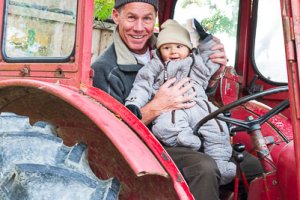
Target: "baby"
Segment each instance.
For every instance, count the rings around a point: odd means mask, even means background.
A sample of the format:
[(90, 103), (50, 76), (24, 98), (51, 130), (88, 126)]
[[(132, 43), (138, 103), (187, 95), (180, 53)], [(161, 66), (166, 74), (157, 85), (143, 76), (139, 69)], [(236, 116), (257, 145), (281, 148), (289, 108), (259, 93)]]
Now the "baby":
[(166, 112), (157, 117), (153, 122), (152, 131), (155, 136), (166, 146), (181, 146), (190, 148), (196, 151), (202, 150), (216, 161), (221, 174), (221, 185), (227, 184), (233, 180), (236, 172), (236, 165), (228, 160), (232, 157), (232, 148), (230, 142), (229, 130), (226, 123), (215, 119), (209, 121), (201, 127), (195, 136), (193, 129), (198, 122), (207, 115), (217, 109), (208, 99), (205, 90), (212, 75), (218, 70), (220, 66), (212, 62), (209, 58), (212, 52), (211, 48), (215, 43), (212, 38), (212, 35), (206, 33), (201, 26), (196, 20), (193, 21), (201, 40), (196, 50), (192, 48), (190, 36), (188, 31), (174, 20), (167, 20), (161, 27), (162, 29), (158, 36), (156, 45), (157, 49), (152, 51), (153, 59), (140, 70), (137, 75), (132, 89), (124, 104), (134, 113), (141, 118), (141, 114), (139, 110), (142, 107), (152, 99), (162, 84), (167, 80), (171, 78), (176, 77), (177, 82), (186, 77), (190, 77), (194, 87), (184, 95), (196, 92), (197, 95), (194, 100), (197, 103), (192, 108)]

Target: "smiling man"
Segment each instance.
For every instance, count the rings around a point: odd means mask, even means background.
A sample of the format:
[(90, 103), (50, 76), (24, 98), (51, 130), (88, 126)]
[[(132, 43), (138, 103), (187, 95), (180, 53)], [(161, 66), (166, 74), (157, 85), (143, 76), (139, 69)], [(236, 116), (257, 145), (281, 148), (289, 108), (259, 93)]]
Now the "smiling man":
[(118, 31), (120, 36), (131, 52), (139, 55), (144, 54), (149, 50), (149, 46), (146, 44), (153, 34), (153, 29), (155, 24), (156, 14), (156, 6), (154, 10), (153, 5), (146, 3), (137, 2), (135, 3), (130, 3), (126, 4), (121, 8), (113, 10), (112, 16), (114, 21), (118, 26)]
[(105, 91), (122, 103), (124, 104), (124, 100), (128, 96), (137, 73), (140, 68), (151, 59), (150, 50), (155, 46), (156, 39), (153, 35), (154, 28), (158, 6), (157, 1), (152, 1), (148, 0), (140, 1), (116, 0), (114, 8), (112, 12), (112, 17), (117, 26), (113, 38), (113, 42), (103, 54), (92, 64), (95, 74), (93, 85)]

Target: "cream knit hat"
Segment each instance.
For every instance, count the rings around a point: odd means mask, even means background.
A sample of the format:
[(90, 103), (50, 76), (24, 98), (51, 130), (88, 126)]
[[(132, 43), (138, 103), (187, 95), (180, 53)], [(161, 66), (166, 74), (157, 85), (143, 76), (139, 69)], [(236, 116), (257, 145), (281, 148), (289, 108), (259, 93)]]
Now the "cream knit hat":
[(156, 46), (159, 49), (161, 45), (169, 43), (175, 43), (182, 44), (186, 46), (190, 49), (192, 49), (192, 45), (189, 32), (182, 26), (176, 21), (174, 20), (169, 19), (161, 25), (161, 30), (158, 36)]

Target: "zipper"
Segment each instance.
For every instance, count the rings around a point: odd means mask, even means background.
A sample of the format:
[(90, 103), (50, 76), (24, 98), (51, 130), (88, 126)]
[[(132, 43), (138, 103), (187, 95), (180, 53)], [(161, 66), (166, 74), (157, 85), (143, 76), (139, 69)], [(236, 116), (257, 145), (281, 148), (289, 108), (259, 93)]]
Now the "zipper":
[[(222, 126), (219, 121), (220, 120), (214, 119), (219, 127), (220, 131), (223, 132), (224, 132), (224, 130)], [(206, 105), (208, 109), (209, 113), (212, 113), (211, 109), (207, 101), (205, 100), (202, 101), (205, 102)]]

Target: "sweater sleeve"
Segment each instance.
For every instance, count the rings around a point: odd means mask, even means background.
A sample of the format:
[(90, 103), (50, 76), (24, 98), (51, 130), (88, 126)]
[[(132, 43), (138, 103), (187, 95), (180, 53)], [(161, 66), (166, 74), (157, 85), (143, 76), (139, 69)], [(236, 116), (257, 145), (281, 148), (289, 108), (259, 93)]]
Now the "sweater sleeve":
[(208, 70), (208, 81), (214, 73), (219, 69), (220, 65), (211, 61), (211, 60), (209, 57), (212, 53), (217, 52), (219, 52), (219, 50), (211, 51), (212, 46), (216, 44), (214, 40), (213, 41), (211, 34), (210, 36), (205, 39), (206, 40), (201, 41), (198, 47), (199, 52), (202, 58), (204, 63), (206, 66)]
[(92, 65), (92, 67), (94, 70), (93, 86), (101, 89), (119, 101), (119, 102), (123, 104), (125, 103), (124, 88), (123, 82), (122, 82), (120, 78), (113, 74), (114, 68), (109, 66), (111, 66), (111, 64), (106, 62), (105, 59), (100, 59), (95, 61)]

